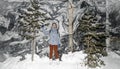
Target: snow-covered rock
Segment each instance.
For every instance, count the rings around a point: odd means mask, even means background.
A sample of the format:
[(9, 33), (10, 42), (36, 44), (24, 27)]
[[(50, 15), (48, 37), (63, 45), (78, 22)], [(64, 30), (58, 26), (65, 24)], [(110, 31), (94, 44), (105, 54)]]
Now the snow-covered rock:
[(3, 62), (7, 59), (4, 54), (0, 51), (0, 62)]

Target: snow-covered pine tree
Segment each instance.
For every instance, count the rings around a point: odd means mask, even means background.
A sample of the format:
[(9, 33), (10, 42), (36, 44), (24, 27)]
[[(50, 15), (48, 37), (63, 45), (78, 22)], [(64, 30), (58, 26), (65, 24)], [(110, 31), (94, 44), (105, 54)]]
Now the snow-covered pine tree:
[(36, 45), (35, 38), (36, 38), (38, 33), (39, 33), (39, 29), (40, 29), (42, 24), (44, 23), (45, 19), (45, 13), (43, 13), (39, 10), (40, 6), (39, 5), (39, 1), (37, 0), (30, 0), (30, 4), (27, 8), (23, 9), (20, 10), (23, 12), (20, 13), (18, 22), (19, 24), (20, 35), (25, 39), (32, 41), (31, 44), (31, 49), (32, 59), (31, 57), (32, 61), (34, 60), (35, 48), (35, 43)]
[(87, 55), (85, 59), (86, 59), (86, 63), (84, 63), (90, 67), (94, 68), (98, 66), (104, 65), (104, 61), (101, 60), (100, 57), (105, 56), (107, 56), (106, 47), (105, 41), (106, 37), (105, 28), (105, 24), (103, 23), (98, 23), (98, 18), (96, 16), (99, 14), (96, 14), (95, 9), (93, 9), (90, 7), (88, 7), (86, 11), (82, 17), (79, 21), (80, 23), (79, 22), (80, 26), (79, 25), (80, 32), (81, 30), (84, 34), (83, 38), (83, 42), (85, 47), (85, 52)]

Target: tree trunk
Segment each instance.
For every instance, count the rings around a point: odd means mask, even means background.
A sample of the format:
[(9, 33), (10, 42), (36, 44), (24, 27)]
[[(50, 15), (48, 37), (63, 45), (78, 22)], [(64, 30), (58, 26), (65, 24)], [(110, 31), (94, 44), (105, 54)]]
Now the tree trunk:
[(72, 2), (69, 1), (68, 9), (69, 7), (68, 11), (69, 19), (69, 29), (68, 27), (69, 33), (69, 45), (70, 51), (73, 51), (73, 12), (74, 8), (73, 10), (72, 0), (70, 1)]
[(31, 60), (34, 61), (34, 57), (35, 51), (35, 38), (33, 38), (32, 43), (32, 50), (31, 48), (32, 52), (32, 56)]
[(110, 45), (110, 36), (109, 32), (110, 28), (109, 25), (110, 25), (109, 18), (109, 12), (108, 8), (109, 6), (108, 5), (108, 1), (106, 0), (106, 33), (108, 36), (106, 39), (106, 40), (107, 52)]
[(32, 48), (31, 46), (32, 50), (31, 48), (32, 52), (32, 57), (31, 58), (33, 62), (34, 60), (35, 48), (36, 43), (35, 42), (35, 36), (36, 36), (35, 32), (35, 28), (32, 30), (34, 31), (33, 35), (32, 44)]

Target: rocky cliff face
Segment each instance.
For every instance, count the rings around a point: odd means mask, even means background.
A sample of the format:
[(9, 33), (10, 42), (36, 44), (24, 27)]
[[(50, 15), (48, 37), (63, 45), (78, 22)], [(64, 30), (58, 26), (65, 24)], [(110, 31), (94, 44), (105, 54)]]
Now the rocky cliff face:
[(9, 44), (12, 42), (17, 41), (20, 39), (18, 33), (19, 32), (16, 32), (14, 28), (16, 27), (17, 16), (17, 12), (19, 12), (18, 9), (22, 7), (26, 7), (24, 6), (28, 3), (26, 2), (16, 2), (4, 0), (0, 0), (0, 49), (2, 52), (1, 56), (3, 53), (9, 52), (9, 47), (10, 49), (9, 45), (10, 46)]

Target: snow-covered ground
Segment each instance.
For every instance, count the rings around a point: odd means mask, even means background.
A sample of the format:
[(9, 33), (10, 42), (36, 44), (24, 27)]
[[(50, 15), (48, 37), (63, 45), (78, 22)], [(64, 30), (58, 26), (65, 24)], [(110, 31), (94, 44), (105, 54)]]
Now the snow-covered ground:
[[(32, 63), (31, 59), (31, 55), (30, 54), (26, 55), (26, 57), (27, 59), (23, 61), (19, 61), (19, 58), (21, 57), (12, 57), (8, 58), (5, 62), (1, 63), (0, 64), (0, 69), (88, 69), (88, 67), (84, 65), (84, 57), (86, 56), (82, 51), (80, 52), (71, 53), (67, 54), (64, 54), (62, 58), (63, 62), (62, 60), (59, 64), (55, 61), (54, 61), (50, 64), (49, 58), (47, 57), (39, 58), (39, 56), (35, 55), (35, 59)], [(120, 67), (120, 56), (119, 56), (116, 54), (112, 52), (110, 52), (108, 56), (103, 58), (102, 58), (105, 62), (106, 66), (104, 66), (100, 68), (95, 68), (98, 69), (119, 69)]]
[(113, 52), (109, 52), (107, 57), (104, 57), (103, 59), (106, 65), (107, 66), (102, 67), (102, 69), (120, 69), (120, 56)]

